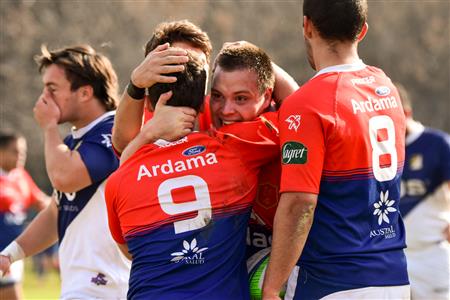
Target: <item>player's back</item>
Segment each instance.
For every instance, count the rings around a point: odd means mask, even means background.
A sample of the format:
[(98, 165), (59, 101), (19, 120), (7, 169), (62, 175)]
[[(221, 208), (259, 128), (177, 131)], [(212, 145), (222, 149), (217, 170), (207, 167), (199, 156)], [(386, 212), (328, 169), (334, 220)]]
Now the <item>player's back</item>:
[(249, 295), (245, 262), (245, 235), (252, 203), (256, 193), (258, 169), (264, 163), (278, 155), (277, 144), (272, 142), (268, 148), (258, 144), (247, 144), (233, 135), (221, 135), (211, 137), (203, 133), (194, 133), (174, 143), (146, 145), (131, 157), (108, 181), (107, 192), (108, 207), (114, 206), (120, 223), (120, 232), (112, 232), (117, 242), (123, 237), (133, 258), (128, 297), (135, 299), (248, 299)]
[[(300, 270), (306, 269), (309, 276), (321, 282), (324, 295), (341, 290), (369, 286), (398, 285), (407, 284), (406, 263), (402, 250), (405, 246), (403, 225), (398, 209), (400, 194), (400, 180), (404, 157), (404, 116), (396, 89), (381, 70), (360, 64), (353, 70), (339, 69), (339, 66), (319, 73), (299, 90), (287, 103), (302, 114), (289, 116), (289, 109), (280, 116), (280, 120), (293, 123), (293, 117), (302, 118), (297, 127), (287, 130), (288, 137), (280, 137), (283, 143), (283, 165), (304, 165), (299, 174), (306, 174), (298, 179), (305, 182), (295, 183), (294, 173), (284, 172), (283, 177), (282, 191), (294, 190), (319, 194), (313, 224), (299, 262)], [(301, 143), (288, 141), (296, 137)], [(309, 123), (320, 124), (311, 128)], [(295, 156), (296, 151), (302, 154)]]

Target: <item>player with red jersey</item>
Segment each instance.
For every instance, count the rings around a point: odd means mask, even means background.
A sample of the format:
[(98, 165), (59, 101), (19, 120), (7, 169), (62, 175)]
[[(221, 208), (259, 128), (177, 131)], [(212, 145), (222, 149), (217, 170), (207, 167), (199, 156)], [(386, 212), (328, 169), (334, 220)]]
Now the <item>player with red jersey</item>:
[[(286, 100), (280, 110), (279, 120), (282, 161), (281, 199), (275, 216), (272, 252), (264, 286), (264, 299), (279, 299), (278, 293), (281, 286), (289, 278), (286, 299), (377, 299), (409, 299), (409, 285), (403, 248), (405, 248), (405, 231), (399, 211), (400, 183), (404, 158), (405, 121), (398, 93), (389, 78), (379, 69), (365, 65), (358, 57), (357, 45), (367, 31), (366, 17), (367, 5), (366, 1), (347, 0), (343, 1), (304, 0), (304, 34), (310, 63), (319, 73)], [(297, 266), (291, 271), (298, 259)]]
[[(29, 208), (33, 206), (40, 210), (44, 208), (48, 203), (50, 199), (37, 186), (24, 168), (27, 148), (25, 138), (11, 131), (1, 130), (0, 135), (0, 238), (0, 249), (4, 249), (9, 244), (23, 231), (26, 218), (26, 213)], [(23, 270), (23, 261), (21, 260), (11, 265), (9, 274), (2, 278), (2, 274), (0, 274), (0, 294), (7, 299), (22, 299), (21, 283)]]
[[(106, 195), (110, 227), (113, 236), (122, 249), (127, 248), (132, 258), (132, 265), (128, 297), (135, 299), (161, 298), (166, 299), (249, 299), (245, 258), (245, 235), (252, 203), (256, 193), (258, 171), (261, 165), (277, 157), (278, 151), (276, 130), (264, 120), (259, 119), (253, 122), (232, 124), (224, 127), (224, 131), (213, 131), (209, 133), (194, 132), (177, 141), (171, 143), (160, 140), (153, 144), (145, 145), (127, 159), (108, 181)], [(156, 84), (149, 89), (152, 102), (171, 88), (172, 96), (168, 103), (172, 105), (192, 107), (198, 111), (203, 102), (206, 74), (202, 64), (193, 58), (186, 66), (186, 71), (177, 74), (177, 82), (173, 84)], [(146, 126), (154, 126), (154, 132), (164, 130), (170, 134), (156, 115)], [(145, 133), (141, 132), (135, 140)], [(133, 141), (128, 147), (134, 147)]]

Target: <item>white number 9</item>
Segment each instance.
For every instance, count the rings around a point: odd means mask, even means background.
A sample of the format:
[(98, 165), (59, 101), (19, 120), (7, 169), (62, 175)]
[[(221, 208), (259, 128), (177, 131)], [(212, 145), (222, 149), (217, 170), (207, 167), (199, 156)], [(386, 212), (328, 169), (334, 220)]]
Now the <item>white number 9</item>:
[[(158, 198), (161, 208), (166, 214), (173, 215), (197, 211), (198, 215), (193, 218), (174, 222), (174, 229), (176, 234), (194, 230), (201, 228), (207, 225), (211, 219), (212, 214), (209, 190), (206, 182), (201, 177), (192, 175), (186, 175), (188, 176), (179, 177), (166, 180), (162, 182), (158, 189)], [(180, 188), (193, 186), (195, 194), (195, 201), (179, 203), (174, 203), (171, 192), (174, 189)]]

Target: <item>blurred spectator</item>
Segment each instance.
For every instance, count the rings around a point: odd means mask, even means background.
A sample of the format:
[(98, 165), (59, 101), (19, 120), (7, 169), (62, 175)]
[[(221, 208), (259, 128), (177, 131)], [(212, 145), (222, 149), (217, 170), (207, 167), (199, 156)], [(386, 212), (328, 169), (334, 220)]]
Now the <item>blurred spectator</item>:
[[(26, 217), (26, 211), (33, 205), (39, 210), (43, 209), (49, 203), (49, 197), (42, 192), (36, 185), (28, 173), (24, 168), (26, 157), (27, 148), (25, 138), (15, 132), (8, 130), (0, 130), (0, 233), (0, 249), (2, 249), (15, 239), (23, 230)], [(22, 299), (22, 291), (21, 284), (23, 272), (23, 261), (21, 260), (11, 264), (10, 273), (0, 279), (0, 293), (3, 299)]]

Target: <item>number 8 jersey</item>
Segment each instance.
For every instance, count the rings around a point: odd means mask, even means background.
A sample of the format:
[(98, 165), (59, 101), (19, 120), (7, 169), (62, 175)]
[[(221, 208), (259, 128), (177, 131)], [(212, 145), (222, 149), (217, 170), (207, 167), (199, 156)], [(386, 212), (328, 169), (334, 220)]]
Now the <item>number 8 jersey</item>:
[(158, 143), (144, 146), (126, 161), (108, 180), (106, 194), (110, 228), (115, 241), (122, 244), (126, 242), (133, 258), (129, 286), (128, 299), (249, 299), (247, 272), (245, 262), (245, 236), (252, 202), (256, 194), (258, 170), (261, 165), (279, 157), (279, 151), (277, 131), (273, 125), (268, 126), (266, 121), (258, 120), (253, 122), (238, 123), (221, 128), (228, 133), (216, 132), (211, 136), (204, 133), (193, 133), (173, 143)]
[(342, 290), (372, 286), (408, 285), (405, 256), (403, 252), (405, 233), (399, 210), (400, 182), (404, 159), (405, 122), (404, 115), (398, 94), (390, 79), (379, 69), (360, 63), (335, 66), (324, 69), (286, 100), (281, 107), (279, 120), (282, 155), (282, 169), (281, 192), (299, 192), (319, 194), (312, 227), (299, 261), (298, 288), (294, 294), (302, 299), (317, 298)]

